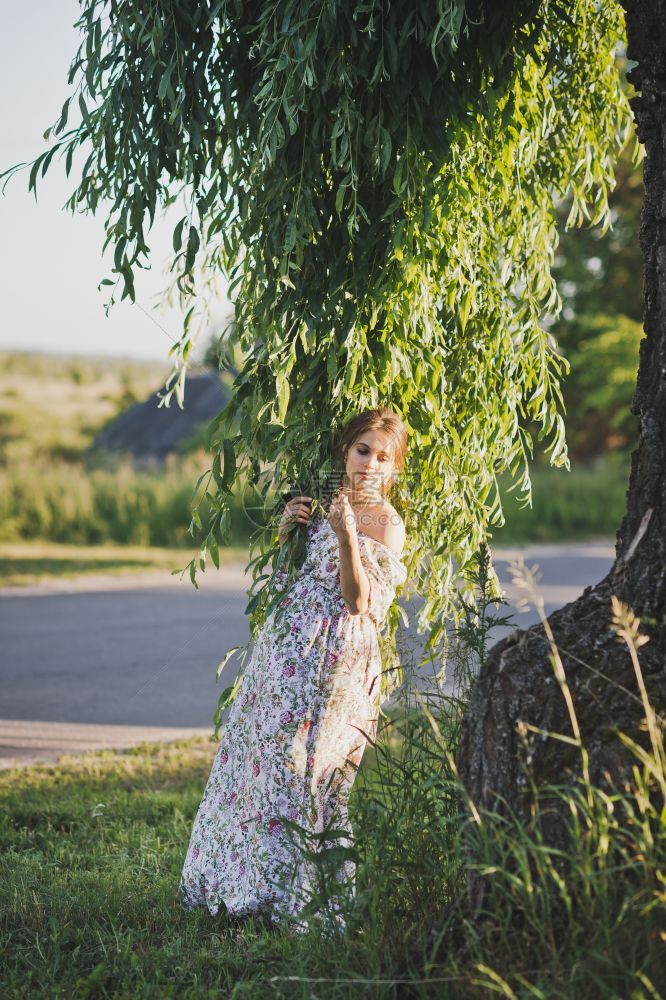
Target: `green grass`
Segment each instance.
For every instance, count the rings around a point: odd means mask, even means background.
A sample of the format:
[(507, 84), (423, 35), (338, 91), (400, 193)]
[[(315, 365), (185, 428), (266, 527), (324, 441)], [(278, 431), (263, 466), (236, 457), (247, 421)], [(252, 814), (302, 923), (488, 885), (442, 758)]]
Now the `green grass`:
[[(529, 825), (497, 813), (470, 810), (453, 762), (476, 659), (470, 645), (456, 645), (452, 662), (456, 693), (430, 708), (392, 709), (365, 754), (349, 802), (358, 861), (356, 895), (347, 899), (344, 937), (325, 934), (314, 913), (308, 934), (292, 936), (251, 921), (231, 922), (222, 912), (214, 919), (204, 910), (182, 912), (176, 892), (192, 826), (216, 746), (203, 738), (137, 747), (122, 753), (106, 751), (0, 774), (0, 970), (4, 997), (278, 997), (282, 998), (433, 997), (466, 1000), (495, 996), (557, 1000), (659, 1000), (666, 978), (666, 756), (651, 706), (644, 703), (655, 733), (655, 749), (637, 762), (632, 782), (610, 793), (590, 785), (556, 789), (571, 805), (571, 841), (559, 852), (542, 841), (537, 821), (543, 791), (534, 795), (535, 822)], [(470, 908), (465, 891), (471, 872), (485, 873), (486, 894), (481, 911)], [(310, 900), (315, 912), (325, 894)]]
[(549, 467), (537, 466), (532, 469), (533, 501), (531, 507), (520, 507), (516, 498), (517, 490), (507, 492), (512, 484), (506, 476), (498, 477), (506, 523), (502, 527), (492, 526), (492, 541), (494, 546), (531, 543), (614, 538), (626, 509), (626, 493), (629, 482), (629, 458), (618, 455), (602, 457), (589, 467), (572, 465), (571, 471)]
[(238, 933), (204, 913), (182, 914), (173, 891), (189, 836), (189, 826), (212, 759), (213, 748), (203, 739), (163, 746), (146, 746), (118, 755), (109, 752), (87, 755), (83, 761), (2, 776), (5, 821), (2, 832), (4, 907), (2, 934), (3, 996), (207, 996), (206, 989), (230, 990), (238, 979), (249, 982), (280, 966), (294, 946), (292, 941), (277, 944), (249, 926)]
[[(88, 470), (75, 463), (53, 462), (0, 468), (0, 542), (43, 540), (73, 545), (100, 545), (108, 543), (148, 547), (194, 548), (196, 544), (189, 533), (192, 488), (209, 464), (207, 455), (199, 453), (172, 461), (163, 471), (137, 471), (123, 461), (115, 469), (103, 468)], [(624, 512), (628, 473), (623, 463), (606, 460), (593, 469), (562, 470), (538, 467), (533, 471), (534, 507), (520, 509), (513, 493), (504, 494), (505, 526), (491, 528), (493, 546), (614, 537)], [(231, 544), (245, 549), (256, 525), (246, 517), (237, 491), (231, 505)], [(200, 512), (205, 524), (205, 501)], [(505, 479), (500, 485), (504, 492), (508, 485)]]
[[(35, 353), (7, 352), (0, 354), (0, 542), (43, 540), (75, 545), (100, 545), (107, 543), (148, 547), (196, 548), (189, 533), (191, 494), (198, 477), (211, 464), (201, 445), (201, 433), (194, 434), (184, 455), (172, 456), (162, 470), (136, 471), (128, 462), (86, 458), (86, 452), (95, 434), (105, 423), (135, 401), (145, 398), (162, 384), (169, 366), (120, 360), (80, 358)], [(491, 527), (493, 546), (614, 537), (624, 513), (630, 457), (616, 452), (587, 467), (573, 465), (570, 472), (546, 466), (542, 457), (532, 466), (533, 508), (520, 508), (508, 476), (499, 477), (506, 524)], [(253, 525), (245, 518), (237, 491), (232, 502), (231, 541), (234, 546), (246, 547)]]
[[(37, 540), (89, 546), (110, 543), (147, 547), (194, 548), (198, 542), (188, 533), (191, 516), (191, 496), (198, 477), (210, 467), (209, 457), (199, 454), (175, 460), (162, 471), (138, 471), (126, 462), (119, 462), (116, 467), (87, 470), (77, 464), (59, 463), (41, 463), (0, 469), (0, 541), (9, 542)], [(245, 546), (254, 527), (245, 515), (238, 492), (231, 498), (231, 537), (233, 545)], [(200, 513), (205, 524), (206, 500), (201, 504)]]
[[(176, 900), (176, 890), (193, 819), (212, 761), (215, 746), (202, 737), (165, 744), (146, 744), (122, 753), (102, 751), (48, 766), (44, 765), (0, 775), (3, 818), (0, 828), (1, 865), (4, 890), (0, 926), (4, 996), (56, 995), (69, 996), (176, 996), (180, 997), (223, 996), (311, 996), (311, 986), (290, 984), (286, 977), (380, 978), (385, 956), (375, 951), (375, 934), (359, 929), (341, 957), (339, 942), (330, 942), (313, 932), (303, 938), (267, 931), (255, 920), (236, 926), (220, 915), (215, 919), (201, 909), (185, 915)], [(338, 995), (354, 997), (359, 986), (352, 984)], [(266, 984), (269, 976), (284, 976), (282, 983)]]

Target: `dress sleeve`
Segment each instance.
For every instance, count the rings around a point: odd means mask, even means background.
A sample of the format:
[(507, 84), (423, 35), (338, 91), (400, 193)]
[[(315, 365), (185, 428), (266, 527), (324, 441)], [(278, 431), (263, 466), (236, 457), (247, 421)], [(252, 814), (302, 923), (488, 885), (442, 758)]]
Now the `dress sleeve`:
[(361, 541), (360, 550), (361, 560), (370, 584), (369, 606), (367, 613), (379, 628), (382, 625), (389, 608), (395, 599), (396, 587), (405, 583), (407, 576), (406, 567), (397, 554), (389, 547), (364, 534)]

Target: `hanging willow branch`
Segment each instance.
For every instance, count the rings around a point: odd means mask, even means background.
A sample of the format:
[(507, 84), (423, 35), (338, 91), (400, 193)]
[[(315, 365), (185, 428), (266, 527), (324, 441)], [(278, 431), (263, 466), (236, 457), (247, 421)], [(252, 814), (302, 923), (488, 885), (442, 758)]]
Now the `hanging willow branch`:
[[(559, 379), (567, 364), (538, 320), (561, 305), (550, 270), (557, 241), (553, 204), (571, 194), (571, 224), (610, 222), (607, 194), (614, 184), (613, 162), (628, 137), (631, 115), (613, 59), (625, 27), (620, 6), (608, 0), (553, 2), (422, 0), (370, 3), (300, 0), (189, 2), (182, 0), (81, 0), (83, 42), (69, 73), (69, 84), (79, 81), (51, 134), (63, 137), (31, 165), (30, 189), (60, 149), (68, 175), (77, 146), (90, 151), (69, 208), (95, 211), (104, 198), (107, 240), (115, 248), (112, 285), (134, 300), (134, 272), (150, 257), (146, 234), (158, 209), (185, 195), (188, 208), (173, 232), (175, 285), (187, 316), (164, 401), (175, 391), (181, 403), (195, 308), (205, 308), (218, 275), (228, 274), (235, 297), (234, 325), (243, 359), (231, 401), (210, 428), (214, 459), (205, 491), (212, 505), (209, 523), (203, 527), (194, 502), (192, 523), (204, 533), (199, 554), (188, 563), (192, 582), (229, 536), (229, 493), (236, 483), (251, 482), (269, 509), (282, 490), (303, 487), (304, 469), (330, 469), (334, 436), (351, 412), (381, 404), (398, 410), (410, 432), (410, 455), (396, 504), (408, 521), (406, 558), (413, 589), (425, 598), (417, 619), (433, 650), (445, 641), (446, 618), (459, 615), (457, 585), (494, 524), (504, 523), (496, 476), (508, 469), (529, 501), (530, 422), (536, 422), (552, 465), (568, 467)], [(254, 582), (248, 608), (253, 635), (271, 605), (268, 566), (279, 563), (274, 520), (255, 534)], [(83, 119), (76, 129), (64, 133), (70, 102), (76, 98)], [(392, 637), (399, 618), (395, 605), (388, 618)]]

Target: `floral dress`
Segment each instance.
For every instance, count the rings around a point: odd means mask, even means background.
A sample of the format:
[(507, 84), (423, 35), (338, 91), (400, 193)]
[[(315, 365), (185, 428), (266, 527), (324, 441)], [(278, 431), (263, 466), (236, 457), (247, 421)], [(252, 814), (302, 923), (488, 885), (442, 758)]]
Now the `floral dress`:
[[(369, 735), (375, 738), (380, 697), (381, 663), (377, 631), (407, 574), (404, 564), (392, 549), (358, 529), (360, 558), (370, 584), (369, 611), (352, 616), (342, 597), (338, 538), (325, 517), (308, 522), (306, 557), (278, 608), (264, 621), (228, 716), (192, 830), (179, 887), (180, 902), (185, 910), (204, 905), (214, 917), (221, 906), (232, 916), (264, 913), (274, 922), (287, 921), (296, 932), (307, 928), (297, 915), (318, 888), (317, 869), (303, 851), (353, 845), (346, 803)], [(354, 863), (348, 857), (338, 867), (334, 878), (354, 892)], [(340, 926), (345, 921), (333, 896), (327, 905)]]

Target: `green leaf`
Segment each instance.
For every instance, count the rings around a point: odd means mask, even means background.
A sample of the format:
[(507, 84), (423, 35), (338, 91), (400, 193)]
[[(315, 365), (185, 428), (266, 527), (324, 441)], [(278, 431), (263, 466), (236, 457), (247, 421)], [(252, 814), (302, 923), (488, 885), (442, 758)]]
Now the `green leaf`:
[(124, 281), (124, 286), (121, 298), (129, 297), (133, 303), (135, 300), (135, 290), (133, 272), (126, 258), (120, 270)]
[(337, 362), (334, 351), (329, 351), (326, 362), (328, 379), (332, 382), (337, 374), (338, 368)]
[(218, 701), (217, 709), (218, 713), (229, 707), (233, 702), (239, 689), (241, 680), (241, 674), (238, 675), (233, 685), (229, 686), (223, 690)]
[(392, 149), (392, 143), (390, 134), (386, 128), (382, 127), (380, 133), (382, 138), (381, 151), (381, 172), (383, 177), (385, 174), (390, 160)]
[[(236, 646), (229, 649), (219, 663), (216, 669), (216, 681), (218, 681), (227, 663), (233, 654), (243, 647), (239, 646)], [(233, 687), (229, 687), (222, 692), (222, 696), (226, 695), (226, 691), (231, 691)]]
[(347, 185), (343, 182), (341, 182), (337, 190), (335, 201), (335, 209), (339, 216), (343, 206), (346, 187)]
[(221, 456), (219, 452), (215, 454), (212, 465), (212, 473), (216, 483), (220, 489), (224, 489), (224, 483), (221, 468)]
[(236, 455), (233, 441), (225, 439), (223, 447), (224, 466), (223, 477), (221, 487), (226, 490), (229, 491), (236, 472)]
[(469, 316), (473, 295), (473, 289), (469, 286), (462, 297), (459, 318), (462, 332), (465, 330)]
[(86, 125), (89, 129), (92, 129), (92, 123), (84, 98), (82, 92), (79, 95), (79, 106), (83, 120)]
[(277, 378), (277, 391), (279, 407), (278, 412), (278, 422), (284, 424), (290, 397), (290, 387), (288, 377), (282, 373)]
[(173, 235), (173, 248), (176, 253), (181, 249), (182, 243), (182, 233), (184, 225), (187, 220), (186, 216), (179, 221), (174, 230)]
[(285, 239), (284, 248), (286, 252), (291, 251), (295, 245), (296, 241), (296, 224), (294, 218), (289, 218), (286, 225), (285, 232)]
[(39, 168), (46, 154), (42, 154), (35, 160), (31, 169), (29, 177), (29, 184), (28, 189), (29, 191), (35, 189), (35, 195), (36, 193), (36, 179)]
[(164, 71), (160, 79), (157, 92), (157, 96), (160, 101), (163, 101), (169, 88), (173, 69), (173, 62), (170, 62)]
[(68, 119), (68, 111), (71, 97), (68, 97), (63, 104), (60, 118), (54, 129), (54, 134), (58, 135), (64, 128)]
[(190, 225), (185, 262), (185, 270), (190, 271), (193, 266), (196, 254), (200, 246), (200, 240), (197, 228), (193, 225)]

